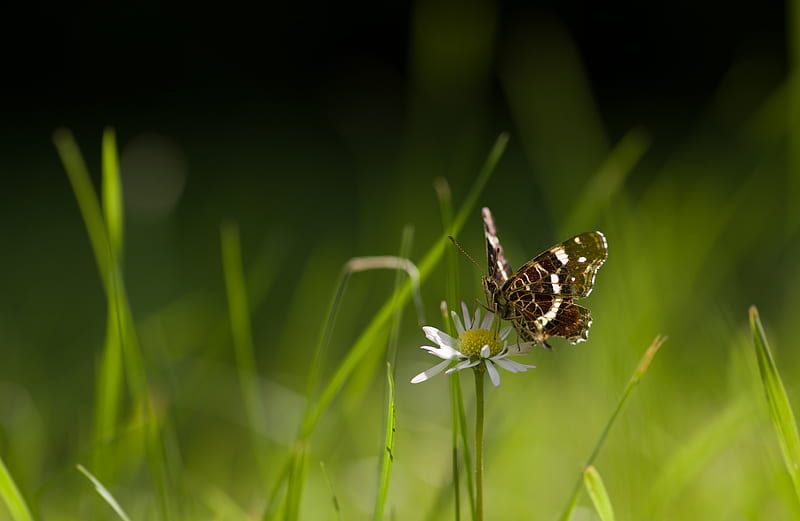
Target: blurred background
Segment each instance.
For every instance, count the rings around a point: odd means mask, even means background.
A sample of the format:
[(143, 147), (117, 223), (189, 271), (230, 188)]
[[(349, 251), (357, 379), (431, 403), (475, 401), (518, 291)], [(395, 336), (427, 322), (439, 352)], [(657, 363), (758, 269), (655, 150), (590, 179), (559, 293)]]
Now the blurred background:
[[(404, 225), (413, 226), (412, 260), (418, 261), (443, 231), (433, 182), (446, 178), (458, 209), (499, 132), (510, 133), (508, 148), (477, 205), (491, 207), (513, 267), (575, 233), (599, 228), (607, 234), (610, 253), (588, 301), (595, 319), (589, 343), (530, 354), (535, 372), (510, 376), (488, 394), (487, 513), (492, 518), (555, 518), (640, 355), (658, 332), (670, 337), (596, 461), (621, 519), (792, 519), (800, 515), (769, 424), (747, 337), (747, 306), (758, 304), (791, 397), (800, 400), (795, 329), (800, 290), (797, 238), (800, 221), (800, 162), (797, 121), (800, 90), (790, 82), (798, 30), (781, 2), (739, 4), (546, 3), (433, 0), (376, 4), (171, 6), (158, 3), (34, 6), (9, 14), (0, 37), (3, 77), (0, 101), (0, 453), (27, 498), (47, 519), (111, 518), (74, 465), (87, 462), (98, 448), (90, 437), (96, 375), (106, 327), (106, 300), (80, 213), (51, 138), (56, 128), (73, 130), (99, 188), (101, 132), (109, 124), (117, 130), (126, 206), (125, 279), (154, 395), (163, 406), (175, 495), (185, 518), (211, 517), (210, 496), (255, 519), (265, 503), (235, 370), (220, 252), (220, 224), (228, 218), (239, 223), (252, 312), (253, 334), (270, 427), (261, 436), (277, 473), (299, 424), (310, 358), (341, 268), (353, 256), (397, 254)], [(401, 326), (397, 372), (398, 433), (389, 509), (399, 519), (435, 519), (451, 517), (448, 388), (445, 376), (414, 387), (407, 380), (435, 362), (417, 347), (426, 342), (410, 307)], [(346, 520), (368, 518), (372, 509), (384, 422), (383, 364), (368, 363), (335, 403), (313, 437), (303, 509), (305, 519), (336, 519), (319, 463), (323, 461)], [(355, 274), (347, 289), (323, 371), (328, 377), (393, 288), (393, 272)], [(155, 501), (134, 426), (106, 445), (119, 461), (102, 479), (130, 513), (152, 519)], [(445, 268), (440, 265), (422, 288), (425, 323), (442, 327), (437, 304), (445, 297)], [(479, 263), (484, 255), (479, 207), (457, 238)], [(480, 272), (460, 257), (460, 297), (470, 303), (481, 296)]]

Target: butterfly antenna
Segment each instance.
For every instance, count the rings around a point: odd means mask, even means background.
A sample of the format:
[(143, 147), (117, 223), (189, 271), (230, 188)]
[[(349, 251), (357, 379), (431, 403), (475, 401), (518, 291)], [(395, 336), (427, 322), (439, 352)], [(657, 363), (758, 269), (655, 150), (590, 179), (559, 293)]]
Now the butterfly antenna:
[(483, 270), (479, 264), (472, 258), (460, 244), (453, 236), (448, 235), (448, 237), (461, 253), (467, 258), (476, 266), (479, 271), (483, 272)]

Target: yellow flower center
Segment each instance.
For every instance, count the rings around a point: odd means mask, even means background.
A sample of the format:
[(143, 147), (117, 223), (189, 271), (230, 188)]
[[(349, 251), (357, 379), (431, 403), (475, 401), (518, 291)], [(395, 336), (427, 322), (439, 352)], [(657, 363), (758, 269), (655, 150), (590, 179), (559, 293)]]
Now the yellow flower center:
[(459, 351), (466, 356), (475, 356), (479, 355), (482, 347), (488, 344), (490, 348), (491, 356), (497, 355), (504, 347), (502, 341), (495, 336), (491, 331), (483, 329), (469, 329), (459, 336)]

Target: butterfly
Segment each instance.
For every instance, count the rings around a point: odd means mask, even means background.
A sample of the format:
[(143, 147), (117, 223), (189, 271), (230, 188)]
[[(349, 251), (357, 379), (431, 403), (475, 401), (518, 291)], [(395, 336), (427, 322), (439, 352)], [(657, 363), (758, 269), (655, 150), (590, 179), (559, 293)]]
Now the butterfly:
[(487, 248), (488, 276), (482, 280), (489, 308), (505, 320), (511, 321), (520, 338), (550, 348), (546, 340), (552, 336), (563, 337), (572, 344), (587, 340), (592, 320), (590, 310), (577, 304), (573, 300), (586, 297), (591, 293), (597, 271), (607, 258), (608, 252), (606, 237), (599, 231), (582, 233), (553, 246), (531, 260), (514, 273), (504, 254), (490, 210), (484, 207), (482, 211)]

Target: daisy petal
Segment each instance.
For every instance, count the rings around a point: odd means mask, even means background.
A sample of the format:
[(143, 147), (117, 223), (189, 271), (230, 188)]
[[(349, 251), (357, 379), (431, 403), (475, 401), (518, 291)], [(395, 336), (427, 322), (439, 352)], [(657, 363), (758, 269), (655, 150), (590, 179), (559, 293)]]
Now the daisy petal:
[(461, 322), (461, 320), (457, 313), (454, 311), (450, 311), (451, 316), (458, 334), (463, 335), (465, 331), (465, 329)]
[(500, 385), (500, 377), (499, 373), (492, 362), (487, 359), (485, 365), (491, 381), (494, 386), (497, 387)]
[(485, 316), (481, 325), (481, 328), (486, 330), (490, 329), (491, 326), (494, 319), (494, 314), (490, 312), (487, 312)]
[(454, 366), (446, 371), (445, 374), (450, 374), (454, 372), (462, 370), (467, 368), (476, 366), (481, 361), (477, 360), (473, 361), (467, 359), (458, 363)]
[(412, 384), (419, 383), (425, 381), (438, 374), (442, 372), (447, 365), (451, 362), (448, 360), (440, 363), (415, 376), (411, 381)]
[(432, 341), (441, 346), (446, 346), (456, 350), (458, 344), (457, 340), (440, 330), (430, 326), (424, 326), (423, 330), (427, 338)]
[(436, 347), (432, 346), (420, 346), (420, 348), (425, 350), (429, 353), (445, 360), (451, 360), (461, 358), (464, 356), (458, 351), (447, 346)]
[(518, 362), (503, 358), (492, 360), (496, 363), (501, 367), (506, 370), (513, 373), (524, 372), (531, 368), (535, 368), (535, 366), (531, 365), (522, 364)]
[(487, 344), (482, 347), (480, 351), (480, 356), (483, 358), (490, 358), (491, 356), (491, 351), (489, 345)]
[(506, 326), (499, 332), (499, 336), (501, 340), (505, 340), (512, 329), (512, 326)]
[[(472, 323), (472, 328), (478, 328), (478, 324), (480, 323), (481, 311), (480, 307), (476, 307), (474, 314), (474, 319)], [(482, 328), (485, 329), (487, 328)]]
[(464, 325), (465, 329), (470, 329), (472, 326), (470, 318), (470, 316), (467, 305), (462, 301), (461, 306), (462, 304), (462, 311), (464, 319)]

